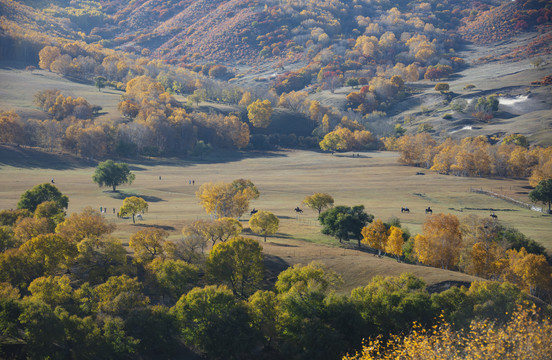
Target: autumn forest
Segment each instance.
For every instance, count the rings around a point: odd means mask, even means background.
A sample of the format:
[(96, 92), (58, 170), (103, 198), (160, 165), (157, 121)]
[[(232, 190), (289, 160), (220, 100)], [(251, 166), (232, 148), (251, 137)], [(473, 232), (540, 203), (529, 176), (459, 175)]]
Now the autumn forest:
[(552, 239), (550, 233), (552, 194), (552, 2), (548, 0), (349, 0), (133, 0), (0, 0), (0, 354), (0, 359), (470, 359), (474, 358), (547, 359), (552, 358)]

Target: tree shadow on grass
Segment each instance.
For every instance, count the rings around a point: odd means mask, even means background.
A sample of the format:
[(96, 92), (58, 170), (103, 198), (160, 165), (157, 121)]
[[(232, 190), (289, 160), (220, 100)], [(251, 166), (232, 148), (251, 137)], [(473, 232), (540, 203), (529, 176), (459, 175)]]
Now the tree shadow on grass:
[(117, 192), (110, 191), (106, 191), (107, 194), (111, 197), (115, 199), (123, 200), (128, 197), (136, 196), (141, 198), (147, 202), (154, 202), (152, 203), (167, 201), (163, 199), (155, 196), (143, 195), (131, 192), (123, 191), (115, 191)]
[(10, 166), (20, 168), (33, 168), (59, 170), (65, 170), (79, 168), (84, 168), (96, 166), (97, 161), (76, 157), (68, 154), (47, 152), (43, 150), (39, 150), (18, 146), (0, 145), (0, 165)]
[(133, 224), (133, 226), (140, 227), (149, 228), (153, 228), (160, 229), (168, 231), (173, 231), (176, 229), (172, 226), (166, 225), (146, 224), (136, 223), (137, 224)]
[(280, 257), (268, 254), (264, 254), (265, 275), (261, 286), (264, 290), (268, 290), (272, 289), (276, 281), (279, 274), (291, 266), (287, 262)]

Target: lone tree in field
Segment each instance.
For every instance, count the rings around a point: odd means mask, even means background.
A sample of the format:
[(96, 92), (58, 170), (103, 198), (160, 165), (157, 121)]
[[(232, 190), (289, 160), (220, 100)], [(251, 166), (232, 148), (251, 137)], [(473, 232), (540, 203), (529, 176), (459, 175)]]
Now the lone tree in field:
[(127, 164), (125, 163), (116, 163), (111, 160), (106, 161), (101, 163), (97, 166), (94, 174), (92, 178), (93, 182), (97, 183), (100, 187), (105, 186), (111, 186), (114, 192), (116, 191), (116, 187), (122, 184), (126, 183), (130, 184), (135, 180), (135, 175), (131, 173)]
[(344, 206), (339, 206), (326, 210), (319, 215), (319, 220), (322, 226), (323, 226), (322, 231), (323, 234), (331, 235), (338, 238), (340, 242), (347, 241), (351, 239), (357, 239), (359, 248), (362, 237), (361, 231), (364, 227), (374, 219), (373, 215), (367, 214), (364, 210), (364, 206), (362, 205), (352, 207)]
[(148, 208), (147, 202), (140, 197), (132, 196), (133, 197), (128, 197), (123, 200), (123, 205), (119, 211), (119, 216), (123, 217), (124, 216), (132, 215), (133, 223), (135, 223), (135, 215), (141, 212), (147, 212)]
[(26, 191), (21, 195), (20, 200), (17, 205), (18, 209), (27, 209), (34, 212), (39, 204), (48, 201), (54, 201), (59, 208), (63, 208), (67, 209), (69, 200), (67, 196), (62, 194), (55, 185), (47, 183), (35, 185), (32, 189)]
[(256, 233), (264, 236), (264, 242), (266, 242), (267, 235), (271, 235), (277, 232), (279, 225), (279, 219), (273, 214), (269, 212), (261, 210), (254, 214), (249, 221), (249, 225), (252, 231)]
[(548, 204), (548, 213), (552, 212), (551, 211), (552, 195), (552, 179), (547, 179), (540, 181), (536, 188), (529, 193), (529, 197), (532, 201), (536, 202), (540, 201), (544, 203), (544, 204)]
[(321, 211), (326, 208), (332, 207), (334, 203), (334, 200), (332, 196), (326, 193), (316, 193), (303, 199), (303, 203), (313, 210), (318, 211), (318, 215), (320, 215)]

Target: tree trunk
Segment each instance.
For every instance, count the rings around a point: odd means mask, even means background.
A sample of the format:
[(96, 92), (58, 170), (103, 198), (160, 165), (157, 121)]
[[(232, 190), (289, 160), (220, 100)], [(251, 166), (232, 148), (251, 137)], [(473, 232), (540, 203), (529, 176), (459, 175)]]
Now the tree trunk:
[(116, 185), (112, 185), (113, 191), (114, 193), (116, 190)]
[(132, 214), (133, 224), (135, 224), (135, 214), (134, 213)]

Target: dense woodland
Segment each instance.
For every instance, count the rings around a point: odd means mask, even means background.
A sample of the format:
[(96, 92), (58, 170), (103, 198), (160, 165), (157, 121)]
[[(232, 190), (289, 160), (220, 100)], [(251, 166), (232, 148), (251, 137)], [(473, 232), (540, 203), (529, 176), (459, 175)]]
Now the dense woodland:
[[(342, 281), (339, 275), (316, 263), (288, 268), (272, 280), (266, 278), (261, 242), (241, 236), (242, 224), (230, 216), (238, 216), (247, 210), (248, 200), (262, 195), (251, 182), (240, 179), (230, 184), (204, 184), (196, 194), (207, 212), (215, 214), (215, 220), (200, 220), (185, 226), (179, 240), (169, 240), (167, 231), (154, 227), (138, 230), (127, 241), (134, 255), (129, 256), (119, 240), (111, 235), (116, 228), (100, 213), (89, 208), (66, 217), (65, 210), (70, 200), (51, 184), (38, 185), (22, 194), (17, 210), (1, 210), (0, 298), (1, 352), (3, 358), (159, 358), (206, 358), (333, 359), (361, 349), (363, 339), (380, 342), (395, 341), (393, 351), (404, 345), (399, 334), (408, 334), (412, 326), (441, 330), (416, 335), (403, 341), (419, 343), (412, 351), (430, 351), (424, 343), (438, 336), (441, 342), (459, 332), (475, 327), (480, 331), (458, 341), (450, 351), (463, 351), (469, 340), (496, 331), (502, 336), (494, 341), (508, 347), (519, 346), (512, 332), (502, 333), (520, 320), (528, 339), (540, 338), (539, 326), (550, 326), (549, 320), (540, 318), (551, 309), (531, 294), (550, 300), (550, 267), (541, 247), (514, 230), (505, 228), (495, 222), (472, 217), (460, 220), (452, 215), (437, 214), (428, 218), (421, 233), (411, 239), (396, 220), (387, 224), (365, 213), (361, 205), (350, 216), (357, 216), (362, 231), (351, 228), (352, 220), (346, 220), (349, 233), (361, 232), (362, 243), (374, 250), (384, 251), (404, 261), (417, 261), (442, 268), (459, 269), (496, 281), (475, 281), (468, 287), (455, 287), (439, 293), (430, 292), (423, 280), (406, 273), (398, 277), (375, 277), (364, 287), (355, 288), (349, 295), (338, 295), (333, 291)], [(532, 341), (529, 353), (543, 360), (549, 354), (549, 342)], [(327, 220), (343, 208), (339, 206), (322, 212), (319, 219), (325, 228), (333, 229)], [(120, 215), (147, 209), (145, 202), (132, 210), (129, 197), (124, 202)], [(262, 234), (262, 219), (255, 225), (252, 217), (249, 225), (254, 232)], [(502, 348), (489, 346), (485, 351), (495, 357)], [(308, 203), (330, 206), (326, 198)], [(541, 310), (529, 307), (535, 301)]]
[[(490, 43), (531, 30), (543, 34), (527, 46), (508, 54), (508, 59), (551, 53), (552, 2), (544, 0), (418, 1), (358, 0), (353, 1), (199, 0), (76, 1), (0, 0), (0, 61), (15, 63), (32, 73), (38, 69), (96, 87), (99, 93), (108, 89), (120, 92), (117, 116), (103, 117), (101, 106), (53, 88), (35, 92), (33, 105), (44, 113), (41, 118), (23, 117), (12, 109), (0, 109), (0, 142), (60, 151), (98, 160), (142, 156), (202, 156), (211, 151), (304, 148), (333, 152), (384, 149), (400, 152), (400, 163), (458, 176), (527, 178), (533, 188), (552, 177), (552, 150), (530, 144), (522, 134), (438, 140), (429, 125), (407, 130), (409, 119), (397, 124), (388, 120), (394, 106), (414, 93), (413, 81), (430, 83), (450, 107), (482, 123), (492, 122), (499, 104), (494, 95), (481, 96), (471, 102), (450, 96), (447, 78), (470, 65), (457, 54), (467, 42)], [(396, 218), (384, 221), (361, 206), (335, 206), (329, 193), (304, 200), (306, 205), (318, 211), (322, 231), (342, 243), (353, 241), (361, 250), (403, 261), (465, 272), (487, 280), (437, 293), (411, 274), (385, 278), (379, 277), (343, 296), (335, 293), (341, 277), (316, 263), (288, 268), (273, 279), (267, 278), (261, 243), (242, 236), (242, 225), (236, 219), (248, 209), (248, 201), (261, 195), (251, 182), (239, 179), (230, 184), (205, 184), (196, 195), (212, 219), (185, 225), (180, 240), (167, 240), (168, 233), (155, 227), (138, 231), (127, 239), (133, 256), (112, 235), (116, 228), (92, 208), (66, 216), (67, 199), (48, 183), (22, 194), (17, 210), (0, 210), (0, 356), (4, 358), (137, 358), (336, 359), (350, 354), (351, 359), (373, 359), (385, 352), (387, 357), (436, 358), (435, 348), (446, 345), (448, 358), (504, 357), (505, 352), (540, 359), (550, 358), (550, 305), (552, 297), (551, 262), (542, 246), (515, 230), (490, 219), (439, 214), (428, 216), (420, 234), (410, 234)], [(253, 232), (265, 238), (278, 228), (277, 218), (261, 211), (249, 225)], [(119, 213), (133, 217), (148, 206), (130, 198)], [(341, 105), (315, 95), (343, 92)], [(515, 339), (515, 331), (523, 332), (528, 345), (523, 349)], [(218, 110), (217, 105), (227, 105), (231, 110)], [(478, 62), (498, 60), (487, 56)], [(544, 76), (541, 86), (551, 84)]]

